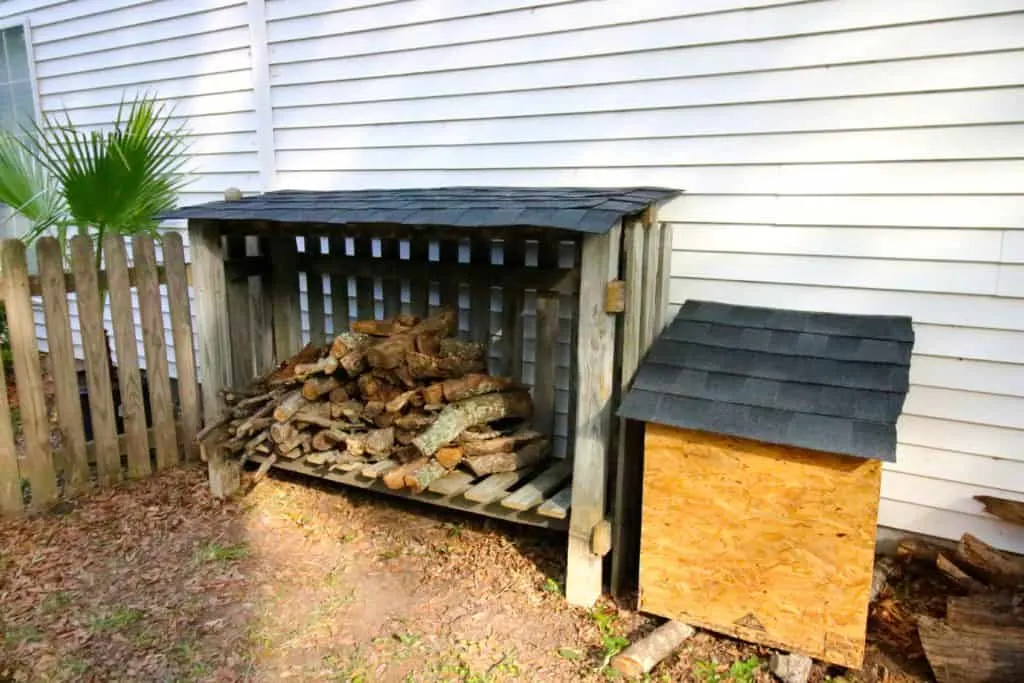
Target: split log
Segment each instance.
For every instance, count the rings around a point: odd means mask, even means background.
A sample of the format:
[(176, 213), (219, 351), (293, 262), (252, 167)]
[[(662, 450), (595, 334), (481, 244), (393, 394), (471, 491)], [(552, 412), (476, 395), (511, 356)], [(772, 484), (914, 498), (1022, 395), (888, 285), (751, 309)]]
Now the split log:
[(956, 586), (962, 590), (970, 594), (987, 592), (989, 588), (986, 584), (968, 575), (955, 564), (943, 553), (939, 553), (936, 562), (936, 566), (941, 573)]
[(432, 455), (442, 446), (451, 442), (467, 427), (483, 424), (507, 417), (528, 417), (532, 410), (532, 402), (527, 392), (506, 392), (473, 397), (446, 406), (435, 423), (413, 441), (414, 445), (425, 455)]
[[(250, 434), (265, 430), (273, 424), (276, 424), (272, 417), (261, 417), (250, 422), (247, 420), (240, 423), (239, 424), (235, 432), (237, 436), (247, 436)], [(239, 434), (238, 431), (245, 423), (248, 423), (248, 428), (244, 434)]]
[(387, 428), (374, 430), (367, 433), (365, 444), (365, 452), (369, 455), (379, 458), (386, 457), (392, 450), (394, 443), (394, 429), (389, 427)]
[(355, 457), (363, 457), (365, 453), (366, 434), (349, 434), (345, 440), (346, 446), (346, 451)]
[(1020, 501), (984, 495), (977, 495), (974, 498), (983, 504), (987, 513), (1014, 524), (1024, 525), (1024, 501)]
[(316, 400), (325, 394), (327, 394), (341, 387), (341, 383), (337, 378), (328, 376), (326, 377), (317, 377), (308, 379), (303, 385), (302, 390), (302, 394), (304, 398), (310, 401)]
[(437, 356), (425, 354), (414, 351), (408, 351), (405, 356), (405, 361), (410, 375), (414, 378), (454, 378), (461, 377), (469, 373), (482, 371), (487, 368), (482, 359), (453, 356)]
[(1024, 669), (1024, 629), (973, 625), (954, 626), (928, 616), (919, 616), (918, 621), (918, 633), (928, 661), (938, 683), (1014, 683), (1020, 680), (1021, 673)]
[(490, 440), (499, 438), (503, 436), (502, 432), (488, 425), (480, 425), (468, 428), (459, 435), (459, 443), (467, 443)]
[(904, 559), (921, 561), (930, 564), (934, 564), (943, 548), (939, 545), (918, 539), (910, 538), (904, 538), (899, 543), (897, 549), (897, 555)]
[(280, 457), (284, 458), (288, 460), (296, 460), (300, 458), (304, 455), (304, 451), (300, 446), (289, 451), (278, 451)]
[(295, 427), (290, 423), (275, 423), (269, 429), (269, 436), (270, 440), (277, 444), (286, 442), (294, 436), (296, 432)]
[(340, 360), (343, 357), (354, 350), (363, 349), (371, 343), (370, 337), (366, 335), (353, 332), (343, 332), (335, 337), (330, 348), (330, 355)]
[(430, 385), (422, 390), (422, 394), (425, 404), (436, 405), (443, 403), (444, 397), (443, 383), (438, 383)]
[(278, 458), (277, 454), (271, 454), (261, 463), (249, 484), (248, 489), (250, 491), (264, 478), (266, 477), (274, 463), (275, 464)]
[(286, 395), (281, 401), (273, 410), (273, 416), (276, 421), (281, 422), (285, 422), (291, 418), (294, 414), (307, 405), (308, 401), (303, 396), (301, 390), (296, 390)]
[(414, 344), (414, 350), (420, 353), (428, 355), (441, 355), (441, 342), (442, 338), (439, 333), (429, 333), (417, 335)]
[(476, 360), (480, 360), (484, 358), (486, 349), (482, 344), (449, 337), (440, 339), (440, 344), (439, 355), (448, 357), (452, 357), (468, 361)]
[(424, 413), (411, 413), (396, 418), (393, 424), (397, 429), (412, 431), (418, 431), (428, 427), (436, 422), (438, 416)]
[(350, 422), (346, 422), (335, 420), (304, 410), (297, 413), (293, 416), (292, 421), (296, 423), (302, 423), (328, 429), (345, 430), (353, 426)]
[(366, 353), (366, 359), (371, 367), (385, 369), (395, 368), (405, 360), (406, 352), (413, 351), (417, 335), (435, 333), (445, 336), (454, 332), (455, 314), (449, 310), (445, 310), (420, 322), (416, 326), (403, 333), (392, 336), (369, 348)]
[(258, 433), (247, 442), (244, 446), (244, 452), (249, 453), (254, 452), (256, 448), (268, 439), (269, 435), (269, 430), (265, 429)]
[(310, 342), (291, 358), (286, 360), (277, 368), (269, 373), (257, 382), (272, 385), (285, 384), (294, 380), (295, 370), (296, 366), (314, 362), (319, 358), (320, 352), (320, 348)]
[[(349, 400), (337, 406), (339, 416), (343, 417), (352, 422), (357, 422), (361, 420), (363, 415), (364, 406), (361, 402), (354, 400)], [(335, 417), (335, 410), (332, 409), (332, 417)]]
[(371, 422), (385, 411), (385, 406), (384, 402), (378, 401), (368, 401), (363, 408), (361, 416), (363, 419)]
[(474, 396), (505, 391), (513, 387), (514, 383), (510, 378), (498, 377), (480, 373), (470, 373), (457, 378), (445, 380), (442, 384), (444, 399), (449, 402), (454, 402)]
[(348, 392), (344, 386), (339, 386), (328, 393), (328, 401), (335, 404), (342, 404), (350, 399)]
[(521, 445), (540, 439), (544, 436), (538, 432), (527, 430), (523, 430), (507, 436), (499, 436), (485, 440), (475, 440), (463, 441), (466, 457), (472, 457), (514, 452)]
[(462, 461), (464, 453), (462, 448), (458, 446), (452, 446), (450, 447), (441, 447), (434, 455), (435, 459), (444, 467), (449, 470), (454, 468)]
[(417, 433), (413, 431), (400, 429), (395, 429), (395, 442), (403, 446), (410, 445), (417, 435)]
[(319, 451), (325, 451), (334, 449), (340, 444), (348, 442), (349, 436), (347, 433), (338, 430), (330, 429), (325, 429), (318, 432), (312, 436), (310, 443), (313, 449)]
[(411, 489), (415, 493), (420, 493), (427, 489), (431, 483), (447, 475), (449, 470), (436, 460), (432, 459), (416, 469), (406, 474), (404, 481), (406, 487)]
[(272, 413), (288, 395), (283, 392), (265, 404), (249, 418), (241, 423), (234, 433), (238, 436), (243, 437), (254, 432), (261, 420)]
[(312, 435), (308, 433), (300, 433), (296, 434), (290, 439), (277, 445), (277, 452), (281, 454), (286, 454), (296, 450), (304, 450), (304, 447), (312, 440)]
[(368, 401), (378, 399), (381, 397), (384, 391), (384, 383), (377, 377), (372, 374), (366, 373), (359, 376), (358, 380), (358, 384), (360, 395)]
[(405, 479), (406, 475), (414, 471), (428, 462), (428, 458), (423, 457), (406, 463), (386, 473), (383, 477), (384, 484), (388, 489), (396, 490), (400, 489), (406, 486)]
[(1024, 558), (1012, 556), (1002, 552), (990, 546), (971, 534), (964, 534), (956, 549), (956, 557), (959, 563), (967, 567), (974, 573), (984, 578), (993, 585), (1011, 588), (1024, 585)]
[(407, 315), (400, 315), (393, 319), (381, 320), (362, 320), (353, 322), (350, 326), (353, 333), (385, 337), (406, 332), (414, 328), (419, 321), (415, 316)]
[(342, 356), (339, 360), (339, 364), (349, 377), (355, 377), (366, 371), (367, 368), (365, 350), (361, 349), (355, 349)]
[(294, 380), (302, 380), (314, 374), (331, 374), (337, 367), (338, 360), (329, 355), (310, 363), (297, 364), (294, 369)]
[(379, 428), (385, 428), (392, 427), (393, 424), (398, 415), (394, 413), (382, 412), (373, 419), (374, 425)]
[(466, 456), (465, 461), (469, 468), (475, 475), (480, 476), (501, 472), (510, 472), (542, 462), (550, 453), (550, 443), (545, 439), (535, 441), (527, 444), (517, 451), (512, 453), (498, 453), (473, 457)]
[(1019, 628), (1024, 628), (1024, 593), (999, 593), (993, 594), (974, 595), (965, 597), (952, 596), (947, 599), (946, 622), (953, 627), (976, 625), (981, 626), (1001, 626)]
[(386, 403), (385, 408), (387, 413), (398, 413), (402, 412), (412, 399), (418, 394), (418, 390), (413, 389), (408, 391), (403, 392)]
[(274, 390), (269, 392), (266, 392), (240, 400), (233, 406), (237, 409), (249, 409), (257, 405), (261, 405), (280, 396), (283, 392), (280, 390)]
[(640, 677), (650, 672), (657, 664), (670, 655), (686, 640), (696, 633), (693, 627), (677, 621), (667, 621), (641, 640), (633, 644), (611, 659), (610, 665), (622, 675), (628, 677)]

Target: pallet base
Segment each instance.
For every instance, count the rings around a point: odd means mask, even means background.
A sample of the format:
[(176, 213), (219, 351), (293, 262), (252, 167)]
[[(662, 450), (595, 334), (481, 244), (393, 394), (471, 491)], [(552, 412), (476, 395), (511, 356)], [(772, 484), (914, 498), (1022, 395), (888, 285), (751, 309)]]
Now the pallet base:
[[(500, 500), (488, 503), (479, 503), (465, 498), (461, 491), (453, 495), (440, 495), (429, 490), (417, 494), (405, 489), (393, 490), (386, 487), (380, 479), (364, 477), (358, 470), (347, 472), (316, 467), (300, 461), (283, 461), (279, 459), (272, 467), (384, 494), (391, 496), (419, 501), (429, 504), (526, 525), (567, 532), (569, 523), (568, 514), (563, 519), (543, 516), (532, 510), (519, 511), (502, 506)], [(539, 475), (525, 480), (541, 478), (548, 470), (560, 467), (560, 462), (556, 461), (546, 467), (541, 467), (534, 474)], [(262, 455), (253, 455), (248, 459), (257, 463), (263, 463), (267, 457)], [(480, 477), (475, 483), (483, 482), (488, 477)]]

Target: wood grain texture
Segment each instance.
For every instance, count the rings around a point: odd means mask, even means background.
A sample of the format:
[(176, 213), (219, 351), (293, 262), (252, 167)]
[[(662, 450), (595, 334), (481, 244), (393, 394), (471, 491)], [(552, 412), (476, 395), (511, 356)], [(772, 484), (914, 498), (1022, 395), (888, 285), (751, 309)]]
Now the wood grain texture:
[(270, 239), (272, 271), (272, 298), (275, 357), (277, 362), (282, 362), (299, 351), (302, 345), (301, 338), (300, 296), (298, 274), (298, 255), (295, 235), (286, 234)]
[[(486, 351), (490, 338), (491, 287), (489, 283), (473, 283), (470, 289), (470, 339), (484, 345), (486, 358)], [(478, 237), (471, 240), (470, 261), (473, 265), (490, 268), (491, 264), (491, 240), (486, 237)]]
[[(356, 285), (357, 320), (371, 320), (376, 318), (374, 299), (374, 277), (355, 277)], [(354, 256), (365, 263), (369, 263), (373, 259), (371, 238), (364, 236), (354, 237)]]
[(180, 456), (175, 425), (175, 407), (170, 385), (170, 378), (156, 259), (153, 237), (138, 234), (132, 239), (135, 267), (138, 283), (137, 287), (147, 370), (147, 381), (153, 427), (156, 438), (156, 461), (158, 469), (165, 469), (179, 462)]
[[(198, 456), (194, 441), (199, 429), (201, 419), (195, 359), (193, 327), (182, 237), (176, 232), (170, 232), (163, 235), (163, 249), (167, 286), (167, 292), (173, 336), (181, 426), (181, 437), (186, 459), (191, 460)], [(266, 333), (260, 333), (260, 338), (269, 337)]]
[(229, 321), (226, 298), (226, 284), (224, 268), (224, 255), (216, 222), (190, 220), (188, 224), (198, 336), (198, 355), (203, 417), (205, 423), (210, 424), (220, 416), (224, 408), (220, 392), (231, 386), (230, 365), (231, 354)]
[(102, 305), (95, 266), (92, 240), (86, 236), (75, 236), (70, 241), (71, 267), (76, 283), (76, 298), (85, 365), (89, 407), (93, 439), (97, 454), (97, 471), (99, 483), (106, 484), (120, 481), (123, 477), (119, 453), (113, 404), (109, 359), (102, 317)]
[(438, 247), (439, 263), (443, 269), (440, 278), (439, 289), (441, 307), (449, 307), (455, 314), (455, 321), (454, 325), (457, 336), (460, 329), (460, 283), (456, 276), (456, 267), (446, 268), (448, 266), (458, 264), (459, 260), (459, 241), (454, 239), (438, 239)]
[[(670, 301), (670, 293), (672, 270), (672, 255), (674, 230), (668, 225), (661, 225), (661, 235), (660, 260), (659, 258), (656, 296), (654, 301), (655, 309), (653, 317), (656, 337), (665, 328), (669, 321), (668, 314), (668, 308)], [(655, 212), (653, 209), (649, 212), (654, 216)]]
[(89, 474), (83, 418), (75, 360), (64, 274), (63, 256), (60, 244), (55, 238), (44, 237), (35, 242), (39, 268), (42, 300), (46, 323), (47, 354), (50, 374), (53, 379), (59, 422), (63, 438), (65, 492), (70, 495), (83, 491), (88, 484)]
[(495, 502), (506, 495), (507, 490), (516, 483), (532, 473), (532, 467), (512, 472), (506, 472), (493, 474), (479, 482), (466, 491), (464, 495), (468, 500), (483, 504), (489, 504)]
[(657, 335), (656, 331), (659, 323), (659, 317), (657, 307), (662, 256), (661, 252), (663, 225), (657, 222), (645, 223), (645, 265), (643, 298), (646, 304), (643, 310), (641, 326), (641, 355), (650, 347)]
[[(409, 279), (410, 299), (410, 310), (412, 314), (422, 318), (429, 314), (429, 304), (430, 282), (426, 277), (417, 277)], [(421, 233), (415, 233), (409, 237), (409, 263), (426, 263), (429, 255), (429, 241), (426, 235)]]
[(549, 293), (538, 293), (536, 300), (536, 336), (534, 380), (533, 386), (534, 406), (533, 420), (535, 428), (543, 434), (554, 435), (556, 405), (555, 404), (558, 336), (559, 330), (559, 298), (557, 294)]
[(592, 606), (602, 592), (602, 558), (592, 553), (590, 547), (590, 534), (594, 526), (605, 517), (607, 462), (611, 429), (615, 342), (615, 319), (604, 311), (605, 284), (618, 276), (621, 225), (617, 224), (605, 235), (588, 235), (583, 240), (581, 260), (581, 279), (578, 305), (576, 395), (575, 432), (572, 507), (568, 548), (566, 596), (571, 605)]
[[(572, 473), (572, 467), (570, 462), (560, 459), (510, 495), (501, 500), (500, 506), (519, 511), (527, 511), (541, 504), (549, 494), (558, 489)], [(589, 528), (588, 530), (587, 543), (589, 553)]]
[[(325, 324), (325, 316), (323, 286), (323, 274), (314, 267), (306, 271), (306, 288), (308, 307), (310, 338), (311, 343), (318, 345), (324, 344), (326, 339)], [(313, 255), (322, 255), (321, 239), (318, 235), (306, 236), (305, 243), (306, 254)]]
[[(227, 309), (230, 317), (229, 326), (231, 330), (231, 367), (233, 386), (244, 386), (256, 376), (254, 358), (255, 354), (254, 345), (255, 339), (251, 316), (249, 284), (249, 276), (244, 273), (234, 272), (228, 274), (226, 282)], [(226, 238), (226, 247), (228, 258), (242, 258), (246, 256), (246, 238), (239, 234), (232, 234)]]
[(127, 463), (128, 477), (135, 478), (146, 476), (152, 472), (142, 385), (139, 367), (136, 332), (134, 322), (129, 271), (123, 238), (115, 234), (106, 234), (102, 245), (108, 273), (110, 305), (115, 347), (118, 361), (117, 370)]
[[(10, 408), (6, 391), (1, 391), (0, 396), (0, 514), (7, 516), (12, 516), (20, 514), (24, 511), (19, 464), (15, 448), (13, 429), (11, 419)], [(2, 356), (0, 356), (0, 380), (3, 386), (7, 386), (7, 375)]]
[[(340, 273), (329, 274), (331, 286), (331, 301), (332, 329), (334, 336), (349, 329), (349, 301), (348, 278)], [(345, 256), (345, 238), (341, 235), (331, 235), (328, 239), (329, 257)]]
[(880, 462), (648, 424), (646, 434), (640, 572), (641, 610), (761, 644), (797, 652), (854, 669), (861, 667), (873, 563), (881, 467)]
[[(517, 381), (522, 381), (522, 372), (524, 345), (522, 323), (523, 291), (505, 283), (502, 287), (502, 302), (501, 373)], [(502, 245), (503, 261), (503, 268), (521, 268), (525, 263), (526, 242), (518, 236), (506, 235)]]
[[(382, 280), (383, 306), (383, 315), (385, 319), (391, 319), (402, 313), (401, 290), (403, 281), (390, 278)], [(398, 239), (383, 239), (381, 243), (381, 258), (396, 261), (400, 259), (400, 243)]]
[(918, 621), (918, 631), (924, 651), (938, 683), (1018, 683), (1024, 668), (1024, 628), (970, 624), (951, 625), (929, 616), (919, 616)]

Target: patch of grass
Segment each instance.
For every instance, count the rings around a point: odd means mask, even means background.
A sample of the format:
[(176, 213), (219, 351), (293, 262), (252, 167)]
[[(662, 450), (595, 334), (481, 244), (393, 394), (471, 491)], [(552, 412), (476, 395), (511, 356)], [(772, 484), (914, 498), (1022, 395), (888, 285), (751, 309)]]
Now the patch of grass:
[(322, 657), (322, 662), (329, 670), (324, 672), (326, 680), (341, 683), (369, 683), (369, 679), (366, 666), (363, 662), (359, 648), (345, 656), (334, 654), (329, 654)]
[(66, 676), (76, 680), (81, 678), (88, 672), (90, 665), (88, 662), (77, 658), (68, 658), (61, 661), (60, 668), (62, 674), (66, 674)]
[(395, 633), (393, 635), (396, 641), (397, 641), (402, 645), (408, 647), (412, 647), (419, 643), (421, 639), (421, 636), (411, 633)]
[(444, 525), (446, 532), (448, 538), (461, 538), (464, 529), (464, 525), (460, 523), (448, 523)]
[(562, 587), (560, 582), (550, 577), (547, 577), (541, 589), (545, 592), (554, 595), (562, 595)]
[(401, 555), (401, 550), (397, 549), (389, 549), (378, 554), (378, 559), (382, 561), (389, 561), (395, 559)]
[(621, 634), (617, 626), (618, 616), (613, 612), (607, 612), (600, 606), (591, 611), (591, 617), (598, 629), (601, 641), (602, 660), (598, 668), (607, 678), (616, 678), (619, 672), (609, 667), (610, 660), (629, 645), (629, 640)]
[(133, 608), (118, 607), (106, 614), (93, 616), (89, 622), (90, 628), (94, 631), (100, 632), (117, 631), (128, 627), (142, 620), (144, 613), (140, 610)]
[(220, 563), (237, 561), (246, 558), (249, 554), (249, 549), (247, 543), (241, 542), (233, 544), (223, 545), (214, 541), (210, 541), (201, 545), (196, 552), (196, 557), (197, 561), (205, 563)]
[(755, 674), (761, 667), (763, 663), (758, 657), (752, 656), (744, 660), (738, 660), (732, 663), (727, 670), (722, 671), (722, 666), (715, 660), (695, 662), (693, 672), (696, 678), (703, 683), (722, 683), (727, 680), (736, 683), (755, 683)]
[(173, 657), (183, 670), (184, 678), (179, 680), (195, 681), (204, 680), (212, 673), (212, 667), (208, 664), (200, 659), (195, 649), (194, 641), (188, 640), (181, 640), (175, 646), (172, 652)]
[(474, 669), (468, 661), (460, 654), (455, 655), (454, 660), (442, 664), (438, 672), (444, 676), (443, 680), (448, 681), (453, 679), (462, 683), (493, 683), (497, 681), (506, 680), (510, 677), (518, 677), (520, 673), (520, 668), (513, 655), (505, 652), (501, 658), (482, 672)]
[(12, 626), (4, 629), (4, 639), (15, 644), (27, 642), (37, 642), (42, 639), (43, 633), (37, 628), (31, 625), (25, 625), (23, 626)]
[(41, 602), (39, 608), (42, 613), (53, 613), (64, 609), (70, 605), (72, 601), (71, 595), (67, 592), (63, 591), (56, 591), (46, 595), (46, 596)]
[(572, 648), (563, 647), (558, 649), (556, 652), (557, 656), (558, 656), (569, 661), (577, 661), (583, 658), (584, 654), (580, 651)]

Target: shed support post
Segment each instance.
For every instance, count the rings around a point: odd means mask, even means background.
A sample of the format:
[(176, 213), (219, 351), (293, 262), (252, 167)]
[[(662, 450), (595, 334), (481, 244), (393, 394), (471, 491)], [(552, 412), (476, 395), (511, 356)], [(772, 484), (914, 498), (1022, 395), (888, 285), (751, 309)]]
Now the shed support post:
[(268, 239), (272, 266), (271, 283), (271, 294), (275, 356), (278, 363), (282, 362), (297, 353), (301, 347), (300, 293), (299, 289), (297, 244), (295, 235), (288, 233)]
[(216, 222), (192, 219), (188, 224), (198, 335), (199, 379), (201, 386), (202, 403), (204, 424), (209, 424), (218, 418), (225, 408), (220, 391), (231, 386), (231, 334), (226, 294), (225, 257), (220, 231)]
[(567, 564), (566, 594), (569, 604), (591, 607), (601, 595), (603, 558), (592, 551), (591, 540), (593, 529), (605, 519), (606, 483), (612, 426), (612, 400), (614, 389), (616, 318), (605, 311), (605, 294), (607, 282), (618, 278), (621, 225), (617, 224), (607, 233), (583, 238), (578, 313), (575, 438), (572, 496)]

